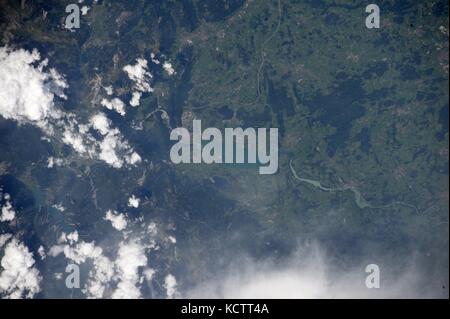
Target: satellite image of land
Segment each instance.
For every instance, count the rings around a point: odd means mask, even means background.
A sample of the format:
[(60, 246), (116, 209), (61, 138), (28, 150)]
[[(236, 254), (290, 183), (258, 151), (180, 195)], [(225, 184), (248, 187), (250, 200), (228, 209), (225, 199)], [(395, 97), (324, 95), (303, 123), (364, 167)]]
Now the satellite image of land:
[[(0, 298), (360, 298), (449, 298), (449, 2), (442, 0), (350, 0), (102, 0), (0, 0)], [(258, 148), (270, 140), (257, 129), (277, 129), (276, 149), (271, 147), (274, 173), (262, 174), (263, 157), (251, 162), (253, 145), (243, 143), (245, 160), (222, 161), (222, 147), (215, 148), (216, 162), (209, 163), (200, 149), (200, 159), (195, 154), (195, 140), (183, 145), (192, 150), (192, 162), (174, 162), (172, 133), (182, 131), (194, 135), (199, 121), (203, 130), (214, 127), (216, 132), (239, 128), (258, 131)], [(207, 140), (197, 142), (205, 153)]]

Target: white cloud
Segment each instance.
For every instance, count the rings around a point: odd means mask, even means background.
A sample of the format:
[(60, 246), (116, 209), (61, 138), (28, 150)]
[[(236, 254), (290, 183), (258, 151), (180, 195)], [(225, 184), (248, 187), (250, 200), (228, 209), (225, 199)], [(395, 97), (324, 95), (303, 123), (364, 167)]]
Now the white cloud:
[(111, 110), (113, 110), (123, 116), (126, 114), (125, 108), (125, 104), (118, 98), (114, 98), (111, 100), (110, 100), (103, 98), (101, 101), (101, 105), (102, 105)]
[(174, 74), (175, 72), (174, 67), (173, 69), (172, 64), (166, 61), (166, 62), (163, 63), (163, 68), (167, 73), (170, 76)]
[(140, 298), (141, 294), (139, 286), (140, 279), (139, 272), (139, 268), (147, 265), (147, 258), (145, 254), (145, 247), (134, 241), (126, 243), (120, 242), (116, 264), (119, 282), (116, 289), (112, 295), (112, 298), (117, 299), (121, 299), (125, 298), (134, 299)]
[(151, 53), (151, 58), (152, 62), (158, 65), (159, 63), (160, 65), (160, 62), (157, 58), (156, 60), (156, 55), (153, 53)]
[[(66, 80), (56, 69), (52, 68), (51, 67), (49, 71), (50, 73), (50, 78), (53, 80), (47, 83), (50, 88), (51, 92), (55, 93), (58, 96), (63, 99), (67, 99), (67, 97), (65, 93), (64, 94), (64, 89), (67, 89), (69, 86)], [(47, 65), (48, 61), (49, 60), (45, 60)]]
[(123, 166), (123, 161), (117, 154), (116, 150), (122, 146), (120, 140), (113, 134), (107, 134), (104, 138), (99, 145), (100, 149), (99, 158), (104, 161), (108, 164), (115, 168), (119, 168)]
[(88, 298), (103, 298), (105, 290), (112, 278), (114, 273), (114, 264), (104, 255), (101, 247), (96, 246), (94, 242), (88, 243), (83, 241), (74, 245), (57, 245), (50, 248), (49, 255), (55, 257), (64, 252), (65, 257), (78, 264), (84, 263), (88, 260), (92, 261), (93, 266), (88, 275), (89, 276), (83, 291)]
[(126, 65), (123, 69), (127, 74), (130, 79), (135, 83), (135, 87), (138, 91), (145, 92), (152, 92), (153, 90), (150, 85), (149, 81), (152, 77), (151, 73), (147, 69), (147, 62), (144, 58), (140, 58), (136, 59), (137, 64), (132, 65)]
[(142, 159), (141, 158), (139, 154), (135, 152), (132, 152), (132, 153), (126, 156), (125, 159), (125, 160), (128, 164), (135, 165), (141, 162)]
[(93, 269), (90, 270), (89, 274), (89, 278), (87, 282), (86, 287), (84, 291), (89, 298), (103, 298), (105, 294), (106, 287), (112, 279), (114, 274), (114, 265), (108, 257), (101, 255), (93, 259)]
[(147, 229), (148, 233), (152, 236), (156, 236), (158, 233), (158, 229), (156, 223), (152, 222), (148, 224)]
[(82, 15), (86, 15), (90, 9), (89, 6), (85, 6), (87, 5), (81, 7), (81, 11)]
[(145, 278), (148, 281), (146, 282), (151, 282), (153, 279), (154, 275), (156, 272), (156, 270), (151, 268), (146, 268), (145, 270), (144, 268), (143, 274)]
[(41, 258), (41, 260), (44, 260), (46, 257), (46, 253), (44, 247), (41, 245), (38, 249), (38, 253)]
[[(142, 160), (123, 137), (118, 129), (111, 128), (111, 124), (108, 120), (108, 133), (104, 135), (104, 139), (99, 141), (89, 132), (93, 124), (80, 124), (74, 114), (62, 111), (56, 108), (54, 102), (55, 95), (65, 99), (64, 89), (69, 87), (63, 76), (54, 69), (45, 72), (49, 60), (46, 59), (36, 66), (41, 58), (37, 49), (30, 52), (21, 49), (13, 50), (6, 47), (0, 47), (0, 116), (13, 120), (21, 124), (31, 124), (41, 128), (46, 135), (53, 137), (70, 146), (80, 155), (89, 158), (102, 160), (112, 167), (120, 168), (126, 165), (136, 165)], [(103, 103), (122, 114), (125, 112), (123, 102), (117, 99)], [(57, 165), (54, 159), (49, 159), (48, 168)]]
[(121, 213), (119, 214), (118, 212), (110, 210), (108, 210), (104, 219), (110, 221), (113, 227), (119, 231), (120, 231), (124, 230), (127, 226), (127, 221), (125, 215)]
[(172, 274), (168, 274), (165, 278), (164, 285), (165, 290), (166, 288), (166, 294), (168, 299), (172, 299), (176, 297), (178, 293), (177, 290), (177, 283), (176, 279)]
[(79, 236), (77, 230), (76, 230), (72, 232), (68, 234), (67, 234), (64, 232), (62, 232), (57, 242), (60, 244), (69, 242), (71, 244), (78, 242)]
[(24, 244), (14, 238), (5, 246), (3, 258), (2, 258), (0, 263), (2, 270), (0, 274), (0, 295), (10, 299), (31, 298), (40, 291), (40, 285), (41, 277), (38, 270), (34, 266), (35, 262), (32, 254)]
[(141, 286), (145, 279), (149, 282), (152, 278), (155, 270), (147, 266), (147, 261), (146, 252), (158, 249), (153, 238), (153, 234), (148, 234), (145, 227), (140, 234), (133, 233), (133, 238), (127, 238), (121, 241), (116, 245), (108, 244), (108, 249), (116, 248), (115, 258), (110, 259), (106, 257), (102, 247), (95, 244), (95, 242), (86, 242), (84, 241), (67, 243), (67, 235), (61, 233), (59, 244), (51, 247), (48, 251), (48, 256), (55, 257), (62, 254), (69, 260), (78, 264), (83, 264), (90, 260), (92, 266), (88, 274), (88, 278), (82, 292), (89, 298), (129, 298), (134, 299), (142, 297), (141, 292)]
[(212, 280), (207, 280), (182, 294), (187, 298), (273, 299), (312, 299), (335, 298), (428, 298), (442, 293), (437, 285), (435, 292), (429, 293), (420, 282), (418, 273), (414, 267), (407, 267), (399, 272), (395, 271), (391, 272), (388, 266), (380, 267), (381, 273), (381, 287), (377, 289), (368, 289), (365, 285), (366, 275), (365, 266), (374, 260), (342, 270), (337, 268), (332, 259), (327, 257), (318, 245), (308, 245), (300, 249), (293, 257), (283, 262), (271, 260), (256, 260), (247, 257), (239, 256), (239, 261), (219, 274)]
[(0, 115), (7, 119), (12, 119), (16, 121), (20, 124), (31, 123), (44, 128), (49, 117), (59, 117), (60, 112), (55, 109), (53, 99), (56, 94), (63, 98), (65, 97), (60, 91), (68, 86), (63, 77), (52, 68), (49, 74), (43, 71), (48, 61), (44, 60), (40, 66), (34, 66), (40, 59), (40, 53), (36, 50), (29, 52), (21, 49), (14, 51), (7, 47), (0, 47)]
[(49, 254), (54, 257), (63, 252), (66, 258), (78, 264), (85, 263), (88, 259), (92, 261), (93, 267), (90, 271), (86, 285), (83, 290), (89, 298), (106, 298), (105, 294), (107, 287), (111, 287), (111, 282), (117, 282), (117, 286), (110, 297), (117, 299), (127, 298), (134, 299), (141, 298), (140, 286), (141, 280), (139, 273), (139, 269), (147, 265), (147, 259), (145, 253), (146, 247), (135, 241), (129, 241), (127, 242), (120, 242), (116, 258), (113, 262), (108, 258), (104, 256), (102, 248), (92, 243), (81, 242), (74, 246), (66, 245), (60, 245), (52, 247)]
[(82, 134), (76, 132), (74, 128), (66, 128), (64, 131), (62, 139), (63, 143), (72, 146), (75, 151), (80, 154), (86, 154), (88, 153), (88, 149)]
[(60, 203), (59, 204), (55, 204), (51, 206), (61, 212), (64, 212), (65, 211), (65, 207)]
[(140, 92), (136, 91), (132, 93), (132, 99), (130, 101), (130, 105), (134, 107), (137, 106), (139, 106), (140, 102), (140, 97), (141, 99), (142, 93)]
[(1, 208), (0, 222), (8, 222), (14, 220), (15, 216), (15, 211), (12, 206), (12, 204), (10, 200), (10, 196), (8, 193), (4, 193), (3, 196), (5, 203)]
[(54, 278), (57, 280), (61, 280), (63, 278), (63, 274), (61, 273), (54, 273)]
[(140, 199), (138, 198), (134, 195), (133, 195), (128, 198), (128, 205), (129, 207), (138, 208), (140, 204)]
[(94, 242), (88, 243), (83, 241), (79, 243), (74, 246), (66, 245), (62, 245), (52, 246), (48, 254), (54, 257), (62, 253), (69, 259), (73, 261), (78, 264), (83, 263), (89, 258), (95, 258), (102, 255), (102, 249), (96, 246)]
[(11, 234), (0, 234), (0, 247), (1, 249), (12, 236)]
[[(157, 245), (157, 240), (161, 240), (166, 244), (167, 237), (163, 231), (159, 231), (157, 224), (153, 222), (146, 224), (142, 217), (135, 220), (126, 220), (124, 215), (110, 210), (104, 219), (112, 221), (114, 227), (122, 231), (123, 238), (117, 241), (104, 239), (101, 245), (79, 239), (69, 241), (70, 234), (61, 233), (56, 245), (52, 246), (46, 250), (48, 257), (64, 256), (70, 262), (88, 267), (88, 275), (81, 292), (88, 298), (142, 298), (142, 285), (148, 284), (153, 280), (156, 269), (148, 265), (148, 253), (152, 251), (158, 251), (162, 246)], [(175, 277), (168, 276), (163, 285), (171, 297), (178, 296)], [(72, 234), (78, 234), (75, 230)]]
[(104, 113), (99, 113), (91, 117), (90, 122), (93, 128), (100, 132), (102, 135), (106, 135), (109, 133), (110, 129), (110, 125), (111, 123)]
[(47, 162), (47, 167), (49, 168), (53, 168), (55, 166), (62, 166), (64, 163), (64, 159), (60, 158), (48, 157)]
[(112, 95), (114, 91), (112, 86), (108, 86), (104, 87), (104, 88), (107, 95)]
[(78, 232), (77, 230), (76, 230), (72, 232), (67, 235), (67, 237), (66, 237), (69, 242), (70, 243), (72, 244), (78, 242), (79, 237)]
[(114, 129), (110, 127), (111, 122), (106, 117), (103, 113), (98, 113), (91, 118), (91, 125), (104, 136), (103, 140), (97, 143), (99, 149), (98, 156), (99, 158), (115, 168), (120, 168), (125, 164), (129, 164), (134, 165), (142, 161), (141, 160), (140, 156), (131, 148), (126, 140), (124, 140), (118, 129)]
[(146, 60), (142, 58), (139, 58), (135, 60), (137, 63), (133, 65), (126, 65), (123, 69), (127, 74), (130, 79), (134, 82), (134, 85), (132, 94), (132, 98), (130, 101), (130, 105), (134, 107), (138, 106), (140, 103), (140, 99), (142, 95), (142, 92), (153, 92), (153, 88), (150, 85), (150, 79), (152, 78), (152, 74), (148, 70), (148, 65)]

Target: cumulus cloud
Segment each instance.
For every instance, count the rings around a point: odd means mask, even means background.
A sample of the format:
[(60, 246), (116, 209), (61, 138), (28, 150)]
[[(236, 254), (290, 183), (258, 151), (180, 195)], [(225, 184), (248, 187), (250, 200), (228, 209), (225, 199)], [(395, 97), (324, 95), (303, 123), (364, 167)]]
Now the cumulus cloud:
[(130, 79), (135, 83), (135, 87), (138, 91), (145, 92), (152, 92), (152, 89), (149, 83), (149, 81), (152, 77), (151, 73), (148, 70), (148, 65), (146, 60), (142, 58), (136, 59), (136, 64), (132, 65), (126, 65), (123, 69), (127, 74)]
[[(76, 121), (69, 120), (64, 128), (63, 142), (70, 145), (79, 153), (87, 156), (91, 158), (102, 160), (109, 165), (115, 168), (121, 168), (125, 165), (135, 165), (141, 162), (141, 158), (138, 153), (134, 151), (118, 129), (112, 127), (112, 122), (108, 119), (104, 113), (100, 112), (91, 116), (89, 123), (84, 125), (78, 125)], [(102, 135), (102, 139), (98, 140), (93, 137), (89, 132), (91, 128), (97, 131)]]
[(139, 92), (136, 91), (132, 93), (132, 99), (130, 101), (130, 105), (134, 107), (139, 105), (140, 103), (140, 101), (142, 94), (143, 93)]
[(103, 98), (100, 103), (103, 106), (111, 110), (117, 111), (116, 112), (123, 116), (126, 114), (125, 108), (125, 104), (118, 98), (114, 98), (111, 100), (110, 100)]
[(118, 255), (116, 261), (117, 274), (119, 281), (116, 289), (112, 295), (112, 298), (117, 299), (129, 298), (130, 299), (136, 299), (141, 298), (141, 294), (139, 286), (140, 278), (139, 269), (147, 265), (147, 258), (145, 254), (145, 247), (136, 241), (131, 241), (126, 243), (122, 242), (119, 246)]
[(60, 166), (64, 165), (64, 159), (60, 158), (50, 157), (47, 160), (47, 166), (48, 168), (52, 168), (56, 166)]
[[(140, 232), (135, 233), (129, 238), (125, 238), (116, 244), (108, 244), (107, 249), (115, 251), (106, 254), (104, 248), (94, 242), (78, 241), (69, 241), (66, 234), (61, 234), (58, 244), (51, 247), (48, 251), (48, 256), (55, 257), (62, 255), (69, 260), (77, 264), (84, 264), (88, 262), (91, 267), (88, 273), (88, 278), (82, 291), (88, 298), (127, 298), (136, 299), (142, 297), (141, 289), (142, 283), (151, 281), (156, 271), (155, 269), (148, 267), (147, 253), (153, 250), (159, 249), (155, 242), (156, 231), (154, 231), (155, 226), (151, 228), (153, 231), (149, 231), (147, 227), (140, 227)], [(167, 282), (167, 289), (171, 296), (176, 295), (176, 280), (175, 282), (169, 278)], [(114, 220), (117, 216), (115, 213), (114, 216), (109, 216)], [(114, 257), (108, 257), (109, 254)]]
[(105, 295), (105, 291), (114, 274), (114, 265), (109, 258), (102, 255), (100, 255), (93, 259), (93, 267), (89, 273), (89, 278), (87, 282), (86, 287), (83, 292), (90, 298), (103, 298)]
[(171, 275), (173, 274), (168, 274), (165, 278), (164, 283), (164, 287), (166, 290), (167, 298), (169, 299), (171, 299), (175, 298), (178, 294), (177, 287), (177, 282), (175, 276)]
[(12, 119), (16, 121), (20, 124), (31, 123), (45, 128), (48, 117), (59, 117), (60, 113), (54, 106), (54, 96), (59, 94), (60, 97), (65, 98), (59, 89), (68, 87), (66, 81), (53, 68), (49, 73), (42, 71), (48, 62), (45, 60), (39, 65), (35, 66), (40, 60), (40, 54), (36, 49), (31, 52), (20, 49), (15, 51), (5, 47), (0, 47), (0, 115), (7, 119)]
[[(100, 112), (92, 116), (88, 124), (80, 125), (75, 121), (68, 121), (66, 126), (64, 127), (63, 142), (71, 146), (80, 154), (92, 158), (101, 160), (115, 168), (121, 168), (125, 165), (135, 165), (141, 162), (141, 157), (132, 148), (117, 128), (112, 128), (112, 122), (107, 118), (105, 114)], [(100, 140), (95, 139), (89, 132), (91, 128), (99, 132), (103, 136)]]
[(66, 238), (67, 238), (67, 241), (71, 243), (75, 243), (78, 242), (79, 237), (78, 232), (77, 230), (74, 231), (68, 234)]
[(64, 232), (62, 232), (58, 240), (58, 243), (64, 243), (68, 242), (71, 244), (75, 243), (77, 242), (79, 237), (78, 232), (77, 230), (76, 230), (72, 232), (68, 234), (67, 234)]
[(82, 15), (86, 15), (90, 9), (89, 6), (84, 5), (83, 7), (82, 5), (80, 12), (81, 10)]
[(138, 208), (140, 204), (140, 199), (138, 198), (134, 195), (133, 195), (128, 198), (128, 207)]
[(146, 282), (151, 282), (153, 279), (154, 275), (156, 272), (156, 270), (151, 268), (145, 268), (143, 272), (143, 274), (145, 278), (148, 281)]
[(0, 296), (11, 299), (28, 298), (33, 298), (35, 294), (40, 291), (40, 285), (41, 277), (39, 271), (34, 267), (35, 262), (33, 255), (24, 244), (13, 238), (6, 244), (3, 257), (0, 263), (1, 267), (0, 278)]
[(119, 168), (126, 164), (134, 165), (141, 162), (141, 158), (130, 146), (126, 140), (124, 140), (119, 130), (111, 127), (111, 122), (103, 113), (99, 113), (90, 118), (92, 127), (105, 137), (98, 144), (99, 152), (97, 157), (114, 167)]
[(110, 86), (105, 86), (104, 89), (107, 95), (112, 95), (114, 92), (113, 88), (110, 84)]
[(173, 236), (168, 236), (167, 239), (170, 243), (175, 244), (176, 244), (176, 238)]
[(126, 72), (130, 80), (134, 82), (132, 97), (130, 101), (130, 105), (134, 107), (139, 105), (141, 96), (143, 92), (153, 92), (153, 88), (150, 85), (150, 81), (153, 76), (148, 70), (148, 64), (146, 60), (142, 58), (136, 59), (136, 64), (132, 65), (127, 65), (123, 67), (123, 71)]
[(163, 63), (163, 68), (167, 73), (170, 76), (174, 74), (175, 72), (174, 67), (173, 69), (172, 64), (166, 61), (166, 62)]
[(119, 231), (120, 231), (124, 230), (127, 226), (127, 221), (125, 215), (121, 213), (119, 214), (118, 212), (110, 210), (108, 210), (104, 219), (110, 221), (113, 227)]
[[(101, 247), (92, 242), (81, 242), (74, 245), (56, 245), (51, 248), (49, 254), (53, 257), (63, 253), (67, 259), (78, 264), (82, 264), (89, 260), (92, 262), (93, 266), (89, 272), (88, 279), (83, 291), (88, 298), (104, 298), (108, 297), (115, 298), (127, 298), (134, 299), (141, 298), (140, 285), (141, 281), (141, 277), (139, 272), (140, 268), (146, 266), (147, 260), (145, 253), (146, 247), (138, 242), (139, 241), (120, 241), (116, 259), (112, 260), (105, 256)], [(106, 295), (106, 291), (112, 289), (112, 283), (116, 283), (116, 287), (112, 292), (110, 296)]]
[(113, 269), (114, 265), (112, 261), (103, 254), (103, 249), (95, 244), (94, 242), (83, 242), (63, 245), (56, 245), (51, 247), (48, 254), (53, 257), (55, 257), (63, 253), (66, 258), (77, 264), (81, 264), (89, 260), (92, 262), (93, 266), (89, 272), (87, 281), (83, 291), (88, 298), (102, 298), (109, 282), (110, 282), (114, 273)]
[(38, 253), (42, 261), (43, 260), (46, 258), (46, 253), (44, 247), (41, 245), (38, 249)]
[(77, 127), (77, 122), (73, 121), (69, 121), (67, 126), (63, 129), (62, 138), (62, 142), (66, 144), (71, 146), (75, 151), (81, 155), (92, 156), (95, 154), (90, 146), (96, 142), (93, 138), (86, 134), (84, 127)]
[(92, 125), (92, 127), (98, 131), (103, 135), (107, 135), (109, 133), (110, 129), (110, 121), (106, 116), (104, 113), (99, 113), (92, 116), (90, 121)]
[(0, 222), (8, 222), (14, 220), (16, 214), (15, 211), (12, 206), (11, 199), (10, 195), (8, 193), (4, 193), (3, 196), (3, 198), (5, 202), (4, 204), (1, 208)]
[(155, 53), (152, 52), (151, 55), (151, 61), (156, 64), (159, 65), (160, 63), (160, 62), (156, 57)]
[(1, 249), (12, 236), (11, 234), (0, 234), (0, 247)]
[[(73, 148), (78, 154), (89, 158), (102, 160), (114, 168), (120, 168), (126, 165), (136, 165), (142, 160), (123, 137), (117, 128), (112, 128), (110, 120), (105, 120), (108, 132), (102, 131), (103, 139), (98, 141), (89, 131), (94, 123), (80, 124), (75, 114), (62, 111), (56, 107), (54, 101), (56, 96), (65, 99), (64, 89), (69, 87), (63, 75), (59, 74), (55, 69), (51, 68), (47, 71), (48, 60), (41, 61), (40, 53), (36, 50), (30, 52), (21, 49), (15, 50), (5, 47), (0, 47), (0, 116), (16, 121), (20, 124), (30, 124), (41, 128), (45, 134), (59, 140)], [(110, 101), (105, 99), (103, 104), (107, 107), (115, 110), (121, 114), (125, 114), (124, 106), (118, 98)], [(57, 164), (54, 159), (50, 159), (47, 166), (52, 167)], [(93, 128), (98, 130), (99, 126)]]

